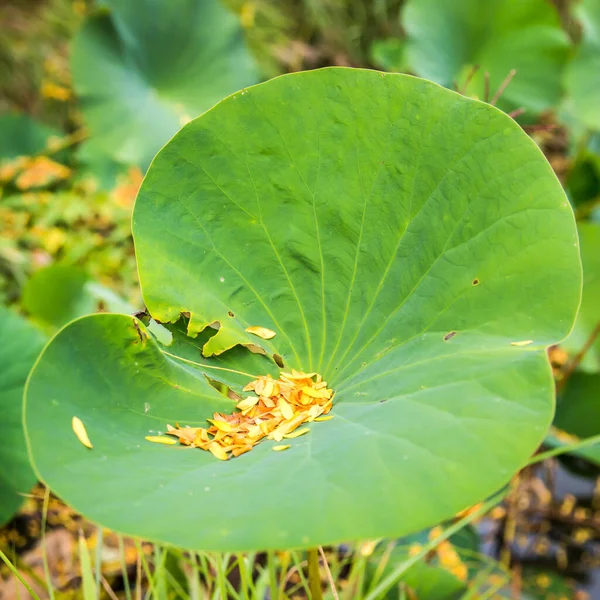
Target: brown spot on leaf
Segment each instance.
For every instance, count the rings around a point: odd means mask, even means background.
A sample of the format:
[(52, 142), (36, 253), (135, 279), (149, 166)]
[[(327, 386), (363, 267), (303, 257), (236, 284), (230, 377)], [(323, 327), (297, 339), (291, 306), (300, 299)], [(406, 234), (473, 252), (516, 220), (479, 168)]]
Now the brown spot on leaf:
[(472, 285), (475, 286), (476, 286), (480, 284), (480, 283), (479, 279), (475, 278), (474, 280), (473, 278)]

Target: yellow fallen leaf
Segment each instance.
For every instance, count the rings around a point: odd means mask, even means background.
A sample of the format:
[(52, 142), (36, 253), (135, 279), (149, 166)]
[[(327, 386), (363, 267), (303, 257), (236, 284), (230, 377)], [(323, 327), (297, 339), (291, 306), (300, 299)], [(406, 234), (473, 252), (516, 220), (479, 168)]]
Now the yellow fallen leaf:
[(286, 450), (290, 448), (290, 445), (276, 445), (278, 446), (273, 446), (273, 451), (282, 451)]
[(82, 444), (88, 448), (92, 449), (93, 447), (90, 441), (85, 427), (82, 421), (77, 417), (72, 417), (72, 427), (75, 434), (78, 439)]
[(514, 346), (520, 347), (529, 345), (533, 343), (533, 340), (524, 340), (526, 341), (521, 341), (511, 342), (511, 345)]
[(266, 340), (272, 339), (276, 334), (275, 332), (267, 328), (259, 326), (249, 326), (245, 331)]
[(163, 436), (146, 436), (145, 439), (150, 442), (168, 445), (173, 445), (177, 444), (177, 440), (175, 439)]

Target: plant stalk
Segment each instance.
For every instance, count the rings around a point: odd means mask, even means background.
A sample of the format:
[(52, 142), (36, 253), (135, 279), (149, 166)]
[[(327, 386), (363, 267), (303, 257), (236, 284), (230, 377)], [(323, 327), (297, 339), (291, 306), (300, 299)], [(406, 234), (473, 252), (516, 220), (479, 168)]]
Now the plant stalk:
[(319, 553), (318, 548), (311, 549), (307, 550), (308, 570), (308, 578), (310, 593), (311, 591), (312, 600), (323, 600), (321, 581), (319, 567)]

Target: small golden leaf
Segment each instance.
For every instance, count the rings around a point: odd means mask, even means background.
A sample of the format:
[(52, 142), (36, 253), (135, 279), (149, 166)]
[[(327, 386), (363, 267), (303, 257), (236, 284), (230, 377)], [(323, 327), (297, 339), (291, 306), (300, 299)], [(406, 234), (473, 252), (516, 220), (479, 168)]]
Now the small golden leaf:
[(88, 448), (92, 449), (93, 447), (90, 441), (85, 427), (82, 421), (77, 417), (72, 417), (72, 427), (75, 434), (78, 439), (82, 444)]
[(263, 339), (268, 340), (272, 339), (276, 334), (275, 332), (267, 328), (259, 326), (253, 326), (246, 328), (246, 332), (250, 333), (259, 337)]
[(286, 450), (290, 448), (290, 447), (289, 443), (288, 445), (281, 445), (273, 446), (273, 451), (277, 451), (277, 452)]
[(144, 438), (148, 441), (155, 443), (167, 445), (173, 445), (177, 444), (177, 440), (168, 437), (162, 436), (147, 436)]

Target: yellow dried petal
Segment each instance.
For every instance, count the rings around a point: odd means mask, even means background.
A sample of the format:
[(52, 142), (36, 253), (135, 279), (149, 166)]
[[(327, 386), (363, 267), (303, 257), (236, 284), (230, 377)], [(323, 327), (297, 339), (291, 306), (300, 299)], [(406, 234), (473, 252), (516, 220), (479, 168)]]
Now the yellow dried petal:
[(276, 406), (275, 402), (270, 398), (268, 397), (264, 397), (264, 396), (260, 398), (264, 404), (267, 408), (272, 408)]
[(219, 430), (223, 432), (228, 433), (232, 431), (234, 429), (232, 425), (228, 422), (215, 419), (208, 419), (206, 420)]
[(232, 453), (234, 457), (237, 457), (247, 452), (252, 449), (252, 445), (249, 445), (238, 448), (233, 448)]
[(335, 417), (333, 416), (335, 415), (329, 415), (327, 416), (321, 416), (314, 419), (315, 422), (322, 422), (327, 421)]
[(280, 398), (278, 401), (278, 406), (283, 416), (287, 420), (291, 420), (294, 415), (294, 411), (291, 405), (287, 403), (284, 399)]
[(259, 402), (259, 397), (257, 396), (248, 396), (248, 397), (239, 402), (235, 407), (243, 411), (249, 409), (254, 406)]
[(85, 446), (90, 449), (94, 448), (90, 441), (85, 427), (82, 421), (77, 417), (72, 417), (72, 427), (75, 434), (79, 441)]
[(262, 393), (261, 395), (265, 397), (269, 397), (273, 395), (274, 389), (273, 381), (269, 379), (265, 381), (265, 382)]
[(301, 391), (305, 394), (311, 397), (315, 398), (319, 398), (323, 397), (322, 392), (313, 388), (308, 386), (304, 386)]
[(147, 436), (144, 438), (148, 441), (155, 443), (167, 445), (176, 445), (177, 441), (175, 439), (164, 436)]
[(259, 337), (266, 340), (272, 339), (277, 333), (265, 327), (257, 326), (252, 326), (247, 328), (246, 327), (246, 332), (250, 333)]
[(290, 447), (289, 443), (288, 445), (281, 445), (273, 446), (272, 450), (275, 451), (282, 451), (286, 450), (290, 448)]
[(225, 462), (229, 458), (227, 454), (223, 448), (216, 442), (213, 442), (208, 445), (208, 449), (214, 456), (220, 460), (224, 460)]
[(302, 429), (298, 429), (291, 433), (287, 434), (286, 434), (282, 437), (286, 438), (291, 439), (299, 437), (306, 434), (310, 432), (310, 428), (304, 428)]

